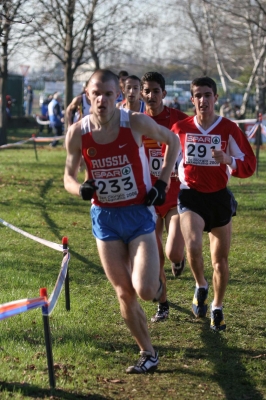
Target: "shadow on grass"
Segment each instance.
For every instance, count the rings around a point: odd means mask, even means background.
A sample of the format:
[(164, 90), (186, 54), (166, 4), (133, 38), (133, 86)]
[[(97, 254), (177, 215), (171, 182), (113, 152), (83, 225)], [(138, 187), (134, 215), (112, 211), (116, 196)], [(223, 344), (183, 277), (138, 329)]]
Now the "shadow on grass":
[[(213, 366), (213, 378), (224, 392), (226, 400), (227, 399), (237, 398), (262, 400), (263, 398), (262, 394), (257, 390), (243, 362), (243, 357), (253, 358), (258, 356), (259, 352), (246, 351), (237, 347), (232, 347), (228, 346), (226, 336), (222, 333), (211, 331), (209, 327), (209, 321), (202, 326), (201, 339), (205, 346), (203, 350), (203, 354), (198, 354), (199, 357), (203, 357), (211, 362)], [(195, 358), (194, 352), (187, 355)]]
[[(253, 379), (248, 370), (251, 366), (252, 362), (260, 362), (261, 358), (265, 356), (265, 349), (254, 350), (244, 349), (237, 346), (229, 346), (227, 341), (226, 332), (214, 332), (209, 328), (210, 319), (195, 319), (191, 311), (174, 303), (169, 302), (170, 307), (189, 317), (188, 323), (195, 323), (199, 332), (200, 348), (184, 348), (184, 358), (193, 369), (192, 372), (190, 368), (186, 369), (179, 366), (171, 368), (159, 369), (154, 374), (170, 374), (174, 373), (195, 376), (202, 378), (202, 387), (211, 387), (210, 382), (217, 384), (224, 396), (223, 398), (230, 400), (234, 399), (257, 400), (262, 400), (266, 397), (257, 389)], [(170, 348), (166, 346), (159, 347), (158, 348), (160, 354), (170, 351), (176, 351), (176, 348)], [(202, 366), (202, 362), (211, 365), (211, 373), (207, 372)], [(260, 336), (264, 336), (264, 326), (258, 327)], [(245, 330), (244, 324), (241, 329)], [(196, 371), (199, 364), (198, 372)], [(206, 394), (209, 394), (207, 389)]]
[(75, 400), (84, 399), (99, 400), (111, 400), (111, 397), (102, 396), (97, 394), (93, 394), (84, 395), (77, 392), (73, 393), (70, 393), (66, 391), (58, 389), (44, 389), (34, 385), (24, 384), (17, 382), (8, 382), (10, 383), (0, 381), (0, 393), (4, 391), (9, 392), (13, 394), (17, 392), (18, 393), (31, 398), (42, 399), (52, 399)]
[[(47, 211), (46, 203), (42, 201), (45, 197), (48, 191), (49, 191), (53, 184), (53, 179), (48, 179), (42, 187), (40, 191), (40, 196), (41, 202), (40, 200), (39, 206), (42, 210), (42, 215), (45, 221), (50, 228), (51, 232), (58, 238), (59, 242), (61, 242), (63, 234), (60, 232), (60, 229), (56, 223), (49, 215), (49, 207)], [(90, 271), (94, 270), (96, 272), (102, 274), (100, 275), (104, 275), (104, 272), (102, 267), (95, 264), (90, 261), (87, 260), (89, 259), (76, 252), (72, 249), (70, 249), (70, 254), (77, 259), (90, 268)]]

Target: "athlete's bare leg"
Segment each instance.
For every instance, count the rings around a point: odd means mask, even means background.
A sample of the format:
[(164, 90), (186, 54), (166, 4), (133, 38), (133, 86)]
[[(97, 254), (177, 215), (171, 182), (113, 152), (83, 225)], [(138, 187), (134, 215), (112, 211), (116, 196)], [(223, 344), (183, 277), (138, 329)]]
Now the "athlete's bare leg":
[(162, 294), (159, 300), (160, 304), (166, 302), (167, 298), (166, 287), (166, 276), (164, 268), (165, 259), (163, 247), (163, 240), (164, 222), (163, 218), (162, 218), (158, 215), (157, 214), (156, 229), (156, 237), (159, 254), (160, 262), (160, 278), (162, 282), (163, 287)]
[(232, 228), (232, 224), (230, 220), (230, 223), (222, 227), (215, 228), (209, 233), (210, 245), (210, 249), (213, 268), (213, 285), (214, 295), (213, 306), (218, 307), (222, 307), (222, 304), (226, 289), (229, 277), (228, 258), (229, 251), (230, 247)]
[(173, 263), (179, 263), (183, 260), (184, 256), (184, 241), (183, 236), (181, 232), (180, 221), (180, 217), (175, 208), (170, 210), (167, 214), (165, 218), (165, 223), (167, 232), (168, 232), (166, 245), (165, 248), (165, 252), (168, 259)]
[(152, 300), (157, 294), (159, 287), (159, 257), (156, 244), (155, 232), (149, 234), (140, 236), (133, 240), (127, 245), (120, 241), (110, 241), (106, 242), (96, 239), (98, 250), (103, 267), (108, 278), (115, 290), (119, 301), (121, 313), (132, 335), (135, 339), (140, 349), (148, 351), (155, 355), (148, 330), (146, 317), (137, 299), (137, 295), (144, 300)]
[(200, 287), (203, 287), (207, 285), (204, 275), (204, 267), (202, 253), (202, 239), (204, 226), (205, 224), (203, 219), (199, 215), (194, 212), (190, 211), (186, 211), (180, 215), (180, 221), (181, 231), (184, 239), (187, 252), (187, 258), (197, 285)]

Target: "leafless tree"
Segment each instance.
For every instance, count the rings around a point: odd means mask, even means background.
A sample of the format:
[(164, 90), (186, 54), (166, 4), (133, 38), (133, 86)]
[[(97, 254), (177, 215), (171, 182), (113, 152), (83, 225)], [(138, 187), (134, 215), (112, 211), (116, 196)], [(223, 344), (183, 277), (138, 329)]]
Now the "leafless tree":
[(0, 96), (1, 100), (0, 115), (0, 145), (7, 143), (7, 125), (6, 104), (8, 69), (8, 62), (10, 55), (15, 49), (20, 39), (12, 35), (14, 26), (24, 26), (30, 22), (30, 20), (23, 11), (23, 7), (27, 2), (27, 0), (5, 0), (0, 3), (0, 40), (1, 44), (0, 65)]
[[(265, 113), (265, 96), (266, 78), (265, 74), (266, 58), (266, 0), (244, 0), (240, 3), (234, 0), (227, 2), (219, 0), (209, 1), (211, 0), (202, 0), (204, 8), (209, 11), (214, 9), (219, 11), (219, 13), (212, 14), (214, 18), (215, 15), (217, 20), (221, 14), (226, 16), (227, 25), (230, 25), (232, 30), (238, 30), (242, 32), (242, 40), (244, 34), (246, 42), (249, 44), (249, 49), (248, 53), (249, 57), (249, 62), (253, 64), (246, 86), (244, 95), (240, 111), (243, 116), (246, 111), (247, 104), (251, 90), (255, 84), (256, 90), (256, 106), (257, 112)], [(217, 57), (224, 52), (224, 48), (219, 47), (219, 51), (216, 47)], [(217, 68), (221, 67), (221, 63), (217, 62)], [(225, 38), (228, 42), (231, 38)], [(209, 35), (211, 33), (208, 25)], [(241, 60), (241, 64), (243, 64), (243, 57)]]
[(129, 12), (132, 8), (130, 0), (39, 0), (38, 6), (34, 8), (31, 15), (33, 19), (33, 23), (28, 30), (28, 45), (31, 46), (33, 40), (37, 46), (36, 50), (43, 54), (47, 61), (51, 60), (51, 55), (63, 64), (65, 73), (65, 107), (69, 104), (73, 96), (72, 85), (73, 87), (73, 77), (79, 66), (90, 63), (92, 70), (97, 69), (101, 66), (102, 57), (108, 52), (115, 52), (117, 48), (123, 41), (123, 35), (130, 28), (131, 24), (130, 17), (135, 16)]

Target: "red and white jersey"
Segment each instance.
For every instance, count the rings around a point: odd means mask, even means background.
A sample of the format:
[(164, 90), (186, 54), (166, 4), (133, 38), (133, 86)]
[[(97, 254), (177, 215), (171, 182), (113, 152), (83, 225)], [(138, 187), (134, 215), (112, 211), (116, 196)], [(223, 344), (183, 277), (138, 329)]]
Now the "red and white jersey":
[[(218, 191), (225, 188), (231, 175), (241, 178), (245, 178), (250, 176), (254, 173), (256, 166), (256, 159), (252, 149), (246, 137), (235, 123), (225, 118), (219, 117), (212, 126), (205, 130), (198, 124), (196, 116), (192, 116), (174, 125), (172, 130), (179, 135), (182, 148), (183, 157), (178, 170), (181, 183), (181, 189), (187, 189), (192, 188), (198, 191), (206, 193)], [(217, 163), (212, 157), (212, 149), (222, 150), (233, 158), (236, 169), (231, 169), (228, 165)]]
[[(150, 172), (152, 176), (152, 182), (156, 181), (160, 175), (163, 163), (162, 145), (154, 140), (149, 138), (145, 136), (143, 140), (146, 152), (149, 162)], [(173, 125), (178, 121), (185, 119), (188, 116), (181, 111), (165, 106), (162, 112), (156, 116), (149, 116), (157, 123), (171, 130)], [(174, 167), (171, 177), (176, 181), (177, 170), (179, 158)], [(146, 116), (148, 114), (145, 112)]]
[(118, 136), (113, 142), (106, 144), (99, 144), (93, 139), (90, 124), (90, 116), (87, 116), (82, 119), (82, 153), (88, 169), (89, 179), (95, 179), (95, 184), (98, 188), (93, 197), (92, 203), (99, 206), (110, 207), (125, 206), (139, 204), (143, 204), (147, 193), (151, 188), (151, 180), (149, 170), (148, 161), (145, 152), (144, 146), (139, 147), (136, 142), (132, 134), (130, 127), (128, 110), (120, 109), (120, 127)]

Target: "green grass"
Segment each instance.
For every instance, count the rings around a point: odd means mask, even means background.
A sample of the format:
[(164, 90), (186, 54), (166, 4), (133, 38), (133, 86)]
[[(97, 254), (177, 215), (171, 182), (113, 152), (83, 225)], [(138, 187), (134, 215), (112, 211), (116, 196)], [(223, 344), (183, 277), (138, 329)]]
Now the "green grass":
[[(9, 399), (218, 399), (266, 399), (265, 300), (265, 280), (266, 253), (265, 249), (266, 203), (266, 150), (261, 151), (259, 177), (254, 176), (246, 180), (232, 179), (230, 185), (239, 204), (237, 216), (233, 221), (233, 236), (230, 257), (230, 279), (224, 303), (227, 331), (218, 335), (209, 330), (209, 319), (197, 321), (192, 315), (191, 305), (194, 289), (194, 281), (188, 266), (179, 280), (172, 277), (169, 262), (165, 263), (168, 282), (168, 295), (171, 307), (169, 320), (165, 323), (149, 324), (153, 344), (160, 352), (160, 367), (156, 373), (143, 376), (126, 375), (124, 369), (138, 358), (138, 349), (121, 318), (115, 294), (101, 267), (91, 229), (88, 203), (69, 195), (63, 188), (63, 172), (66, 152), (62, 146), (52, 149), (47, 146), (38, 146), (38, 162), (31, 143), (20, 148), (0, 150), (1, 163), (0, 168), (1, 209), (0, 218), (34, 235), (59, 243), (63, 236), (68, 236), (71, 256), (70, 265), (70, 285), (71, 309), (69, 313), (65, 309), (63, 290), (57, 306), (50, 319), (57, 389), (50, 391), (49, 386), (41, 309), (35, 310), (1, 321), (0, 363), (0, 399)], [(62, 260), (61, 254), (0, 225), (0, 304), (28, 297), (38, 297), (40, 287), (47, 287), (49, 295), (54, 287)], [(204, 256), (207, 278), (210, 283), (212, 274), (207, 234), (204, 238)], [(155, 304), (142, 302), (149, 322), (156, 309)], [(32, 132), (20, 132), (21, 137), (30, 137)], [(212, 298), (212, 286), (208, 297)]]

